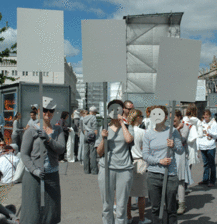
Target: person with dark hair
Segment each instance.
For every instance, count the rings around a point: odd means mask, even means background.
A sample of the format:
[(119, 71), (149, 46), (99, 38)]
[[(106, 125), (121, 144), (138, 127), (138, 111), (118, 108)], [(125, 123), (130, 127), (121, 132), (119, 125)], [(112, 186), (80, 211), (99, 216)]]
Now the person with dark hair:
[[(56, 224), (61, 222), (61, 196), (60, 189), (59, 170), (58, 155), (63, 153), (65, 148), (65, 140), (63, 131), (61, 127), (51, 124), (51, 121), (54, 115), (56, 104), (52, 98), (47, 97), (43, 97), (43, 126), (42, 130), (39, 123), (25, 131), (23, 138), (21, 154), (21, 158), (25, 166), (25, 172), (22, 181), (22, 201), (20, 222), (23, 224)], [(45, 190), (44, 194), (45, 202), (42, 213), (40, 203), (41, 195), (40, 188), (41, 190), (40, 180), (44, 179)], [(43, 149), (43, 159), (41, 155)]]
[(73, 116), (73, 128), (75, 133), (74, 142), (74, 149), (75, 161), (79, 160), (78, 159), (77, 156), (78, 158), (78, 148), (79, 138), (80, 132), (79, 134), (80, 126), (79, 128), (80, 124), (80, 112), (78, 109), (74, 111)]
[(180, 110), (175, 110), (175, 114), (173, 126), (178, 130), (181, 136), (182, 144), (184, 148), (184, 150), (182, 154), (175, 153), (175, 155), (177, 166), (177, 173), (179, 181), (178, 192), (178, 196), (179, 206), (177, 212), (179, 215), (184, 213), (185, 211), (185, 185), (188, 184), (190, 185), (193, 184), (192, 176), (191, 175), (191, 171), (189, 167), (188, 160), (188, 149), (187, 140), (191, 126), (181, 122), (182, 118), (182, 115)]
[[(133, 165), (130, 154), (129, 148), (134, 139), (134, 135), (133, 128), (131, 125), (127, 128), (127, 127), (124, 123), (122, 115), (123, 111), (123, 102), (118, 100), (113, 100), (108, 105), (108, 110), (111, 121), (109, 125), (107, 130), (101, 128), (99, 137), (95, 144), (96, 149), (97, 147), (97, 152), (100, 158), (99, 163), (99, 171), (98, 180), (103, 206), (102, 219), (104, 224), (114, 223), (113, 204), (114, 206), (115, 189), (116, 191), (116, 200), (117, 204), (116, 211), (116, 218), (115, 223), (119, 224), (123, 224), (127, 223), (127, 204), (133, 180)], [(104, 138), (107, 137), (108, 143), (108, 162), (109, 192), (108, 203), (105, 199), (105, 170), (104, 147)]]
[(127, 100), (122, 104), (124, 104), (123, 111), (123, 120), (125, 124), (128, 124), (128, 122), (127, 118), (129, 113), (131, 109), (134, 109), (134, 106), (132, 101), (128, 100)]
[(199, 149), (201, 152), (204, 165), (203, 180), (198, 184), (202, 185), (203, 184), (208, 185), (208, 187), (214, 187), (216, 179), (216, 171), (215, 160), (216, 146), (215, 141), (217, 138), (217, 124), (215, 120), (213, 118), (211, 121), (211, 113), (209, 109), (206, 109), (203, 113), (204, 121), (202, 122), (203, 128), (203, 137), (198, 140), (199, 145)]
[[(65, 142), (66, 144), (67, 142), (70, 130), (69, 129), (67, 125), (66, 119), (67, 120), (69, 116), (69, 112), (65, 111), (62, 111), (60, 119), (56, 124), (57, 125), (59, 125), (63, 130), (65, 138)], [(59, 161), (64, 162), (66, 162), (65, 154), (66, 152), (66, 145), (65, 143), (65, 151), (60, 155), (59, 156)]]
[(16, 154), (20, 151), (21, 143), (21, 139), (20, 132), (24, 131), (24, 129), (19, 129), (18, 126), (18, 122), (21, 118), (21, 113), (17, 112), (13, 119), (13, 130), (11, 138), (12, 139), (12, 143), (17, 144), (18, 146), (18, 152), (17, 150)]
[[(167, 108), (164, 106), (155, 106), (151, 112), (151, 116), (152, 121), (157, 125), (153, 130), (149, 130), (144, 136), (143, 141), (143, 158), (148, 164), (148, 175), (147, 180), (150, 202), (151, 200), (152, 210), (153, 224), (157, 224), (162, 223), (159, 219), (160, 204), (162, 196), (163, 179), (164, 179), (165, 169), (168, 165), (168, 176), (166, 193), (165, 198), (166, 204), (167, 222), (173, 224), (177, 223), (177, 213), (176, 198), (178, 186), (177, 168), (175, 156), (175, 153), (183, 154), (183, 149), (180, 135), (176, 129), (173, 129), (172, 134), (172, 138), (168, 140), (170, 128), (165, 125), (168, 114)], [(167, 150), (168, 146), (171, 149), (169, 157), (167, 154)]]
[(33, 109), (30, 113), (30, 119), (26, 126), (25, 130), (26, 130), (30, 127), (33, 126), (39, 122), (39, 121), (36, 117), (36, 111), (34, 110)]
[(197, 117), (197, 108), (195, 104), (193, 103), (191, 103), (187, 108), (186, 112), (186, 116), (184, 117), (183, 118), (184, 123), (186, 123), (186, 125), (191, 125), (191, 126), (187, 141), (188, 145), (188, 151), (189, 153), (188, 155), (190, 170), (192, 166), (194, 164), (200, 163), (200, 161), (198, 157), (198, 138), (200, 138), (203, 136), (203, 132), (202, 123)]
[(90, 174), (90, 173), (95, 175), (98, 174), (97, 157), (97, 153), (94, 147), (95, 141), (96, 141), (97, 131), (98, 130), (97, 125), (96, 115), (97, 113), (97, 109), (95, 106), (91, 106), (89, 110), (89, 115), (85, 116), (83, 119), (84, 139), (84, 161), (83, 159), (84, 167), (84, 173), (86, 174)]

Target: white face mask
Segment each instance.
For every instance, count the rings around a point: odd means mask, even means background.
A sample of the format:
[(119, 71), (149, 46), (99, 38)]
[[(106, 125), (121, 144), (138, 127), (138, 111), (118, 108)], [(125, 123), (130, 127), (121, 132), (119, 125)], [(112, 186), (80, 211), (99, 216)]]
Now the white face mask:
[(150, 116), (151, 121), (155, 124), (158, 124), (164, 121), (165, 117), (165, 114), (163, 110), (159, 108), (156, 108), (152, 110)]
[(110, 118), (114, 119), (118, 119), (118, 114), (122, 115), (123, 111), (122, 107), (118, 104), (112, 104), (108, 109), (108, 114)]

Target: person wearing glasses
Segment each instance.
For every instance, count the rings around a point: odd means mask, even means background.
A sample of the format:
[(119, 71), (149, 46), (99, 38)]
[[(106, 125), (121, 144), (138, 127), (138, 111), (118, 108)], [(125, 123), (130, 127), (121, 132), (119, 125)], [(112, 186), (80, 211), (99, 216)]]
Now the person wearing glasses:
[[(56, 105), (53, 99), (48, 97), (43, 97), (43, 126), (42, 130), (39, 123), (25, 131), (23, 138), (21, 154), (21, 158), (25, 166), (25, 171), (22, 182), (22, 198), (21, 217), (20, 222), (23, 224), (58, 224), (61, 220), (61, 199), (60, 192), (59, 169), (58, 156), (64, 152), (65, 148), (65, 139), (63, 131), (61, 127), (50, 123), (54, 115)], [(41, 212), (41, 207), (40, 202), (41, 200), (40, 183), (41, 178), (45, 183), (45, 207), (43, 207), (43, 212)], [(41, 154), (43, 149), (43, 152), (44, 162), (42, 163)], [(43, 148), (41, 148), (41, 140)]]
[(124, 124), (127, 124), (128, 126), (128, 122), (127, 118), (131, 109), (134, 109), (134, 106), (132, 101), (128, 100), (127, 99), (124, 103), (123, 114), (123, 118)]

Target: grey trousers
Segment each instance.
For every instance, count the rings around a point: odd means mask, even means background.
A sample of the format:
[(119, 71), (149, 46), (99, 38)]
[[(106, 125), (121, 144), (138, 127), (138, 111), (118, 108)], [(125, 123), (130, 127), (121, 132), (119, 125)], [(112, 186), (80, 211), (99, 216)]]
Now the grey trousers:
[[(108, 172), (109, 178), (109, 199), (108, 203), (106, 202), (105, 197), (105, 169), (102, 167), (100, 167), (98, 178), (98, 180), (100, 191), (101, 197), (103, 204), (103, 209), (102, 216), (103, 224), (126, 224), (127, 222), (127, 203), (129, 198), (132, 185), (133, 181), (133, 169), (125, 170), (109, 169), (109, 174)], [(113, 207), (114, 203), (115, 189), (116, 191), (116, 218), (114, 221)]]
[(85, 135), (84, 140), (84, 158), (83, 162), (84, 166), (84, 173), (87, 174), (98, 174), (97, 155), (97, 152), (95, 148), (94, 149), (95, 141), (93, 142), (88, 143)]
[[(159, 213), (161, 200), (164, 174), (149, 172), (148, 175), (147, 181), (149, 194), (150, 202), (151, 200), (152, 210), (153, 224), (160, 224), (163, 222), (159, 220)], [(168, 176), (168, 179), (166, 193), (165, 199), (167, 211), (167, 224), (177, 224), (177, 211), (176, 198), (178, 187), (178, 185), (179, 181), (177, 176)]]

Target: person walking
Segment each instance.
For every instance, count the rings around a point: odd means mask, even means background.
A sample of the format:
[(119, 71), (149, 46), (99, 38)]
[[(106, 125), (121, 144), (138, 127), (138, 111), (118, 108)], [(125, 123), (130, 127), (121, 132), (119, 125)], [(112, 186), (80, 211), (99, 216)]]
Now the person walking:
[(75, 133), (74, 144), (74, 149), (75, 161), (78, 161), (78, 150), (79, 136), (80, 132), (79, 134), (80, 126), (79, 128), (80, 124), (80, 112), (79, 110), (75, 110), (73, 114), (73, 128)]
[(203, 115), (204, 119), (202, 123), (203, 127), (203, 137), (198, 140), (199, 145), (199, 149), (201, 152), (204, 165), (203, 179), (200, 183), (199, 181), (199, 185), (208, 185), (208, 187), (213, 187), (215, 186), (216, 178), (216, 169), (215, 160), (216, 146), (215, 141), (217, 138), (217, 124), (215, 120), (211, 119), (211, 113), (209, 109), (206, 109), (203, 113)]
[[(149, 195), (151, 203), (152, 209), (152, 224), (161, 224), (162, 222), (159, 218), (160, 205), (162, 194), (162, 190), (165, 171), (166, 166), (168, 166), (168, 177), (166, 193), (165, 197), (167, 218), (169, 224), (177, 224), (177, 213), (176, 198), (178, 186), (177, 167), (175, 156), (175, 152), (182, 154), (184, 149), (183, 149), (180, 135), (176, 129), (173, 129), (172, 135), (172, 139), (168, 139), (169, 135), (170, 128), (165, 125), (166, 120), (168, 116), (168, 112), (165, 106), (155, 106), (151, 113), (164, 115), (160, 117), (156, 116), (156, 120), (154, 122), (156, 123), (156, 127), (152, 130), (148, 131), (144, 136), (143, 141), (143, 159), (149, 164), (148, 169), (148, 175), (147, 180)], [(169, 157), (167, 157), (167, 147), (171, 148)], [(158, 120), (160, 123), (155, 122)]]
[(78, 157), (79, 162), (80, 160), (81, 165), (83, 165), (84, 155), (84, 128), (83, 119), (86, 115), (87, 117), (88, 111), (86, 110), (81, 110), (80, 113), (80, 122), (79, 129), (80, 127), (79, 134), (80, 132), (79, 144)]
[[(124, 122), (122, 117), (124, 105), (122, 101), (118, 100), (112, 100), (108, 105), (109, 115), (111, 119), (111, 122), (108, 126), (108, 130), (106, 130), (101, 128), (100, 134), (95, 144), (96, 149), (97, 147), (97, 152), (100, 158), (99, 163), (99, 169), (98, 182), (100, 190), (101, 197), (103, 205), (103, 209), (102, 216), (103, 224), (123, 224), (127, 223), (127, 204), (133, 180), (133, 165), (130, 154), (130, 145), (134, 139), (134, 133), (133, 128), (131, 125), (127, 128)], [(104, 146), (104, 138), (107, 137), (108, 147), (108, 178), (109, 176), (108, 185), (108, 191), (109, 193), (108, 202), (106, 201), (105, 194), (105, 169)], [(114, 202), (115, 192), (116, 190), (116, 218), (114, 222), (113, 208)]]
[(84, 136), (84, 161), (83, 159), (84, 165), (84, 173), (87, 174), (98, 174), (97, 157), (97, 153), (94, 147), (96, 139), (97, 133), (97, 121), (96, 119), (97, 109), (95, 106), (91, 106), (89, 110), (89, 115), (88, 115), (83, 118)]
[(127, 223), (132, 223), (133, 219), (131, 213), (131, 197), (138, 197), (139, 219), (140, 219), (139, 224), (143, 224), (150, 223), (152, 221), (144, 217), (145, 207), (145, 197), (147, 189), (146, 176), (146, 171), (148, 164), (144, 161), (142, 157), (142, 153), (143, 137), (145, 133), (144, 129), (139, 128), (139, 125), (141, 125), (143, 118), (142, 113), (140, 110), (132, 109), (129, 114), (128, 116), (128, 120), (129, 124), (133, 126), (134, 130), (134, 146), (132, 146), (132, 151), (131, 149), (133, 160), (134, 160), (133, 165), (134, 163), (133, 176), (133, 183), (130, 194), (127, 207), (127, 216), (128, 220)]
[[(59, 125), (63, 130), (65, 138), (65, 146), (66, 144), (68, 139), (69, 133), (70, 131), (67, 125), (66, 119), (67, 120), (69, 116), (69, 112), (65, 111), (62, 111), (60, 119), (56, 124), (57, 126)], [(66, 146), (65, 147), (65, 151), (60, 155), (59, 156), (59, 161), (64, 162), (68, 161), (65, 158), (66, 150)]]
[(194, 183), (191, 174), (190, 168), (188, 162), (188, 148), (187, 141), (191, 125), (187, 125), (186, 123), (182, 122), (181, 123), (182, 117), (182, 115), (180, 110), (175, 110), (175, 114), (174, 121), (173, 125), (179, 132), (181, 136), (181, 139), (184, 150), (182, 154), (178, 153), (175, 153), (175, 155), (177, 166), (177, 173), (179, 181), (178, 192), (178, 198), (179, 206), (177, 212), (178, 215), (183, 214), (185, 211), (185, 184), (190, 185)]
[(13, 119), (13, 129), (11, 139), (12, 139), (12, 143), (17, 144), (18, 146), (18, 151), (15, 152), (16, 155), (20, 150), (21, 144), (21, 139), (20, 134), (23, 130), (24, 132), (24, 129), (19, 129), (18, 126), (18, 122), (21, 118), (21, 113), (17, 112)]
[[(31, 127), (25, 131), (23, 138), (21, 154), (21, 158), (26, 168), (22, 182), (22, 202), (20, 222), (23, 224), (56, 224), (61, 222), (61, 196), (60, 192), (59, 169), (58, 156), (64, 152), (65, 148), (65, 139), (63, 131), (61, 127), (56, 125), (52, 125), (51, 121), (54, 115), (56, 104), (52, 98), (47, 97), (43, 97), (43, 129), (40, 129), (40, 125), (39, 123), (33, 127)], [(41, 199), (40, 184), (40, 179), (43, 179), (45, 183), (45, 205), (41, 211), (40, 203)], [(41, 165), (41, 153), (42, 149), (40, 147), (42, 140), (44, 161)], [(41, 170), (44, 166), (44, 172)]]

